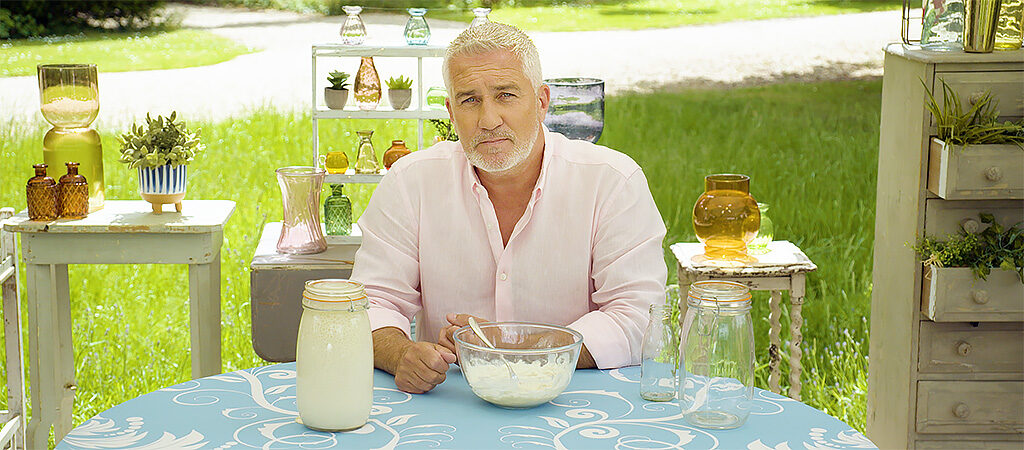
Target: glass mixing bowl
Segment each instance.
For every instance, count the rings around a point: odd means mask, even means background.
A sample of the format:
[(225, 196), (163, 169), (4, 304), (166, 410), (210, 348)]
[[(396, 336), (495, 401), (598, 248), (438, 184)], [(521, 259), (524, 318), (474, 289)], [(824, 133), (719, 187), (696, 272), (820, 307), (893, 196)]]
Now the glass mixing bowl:
[(469, 326), (463, 327), (454, 333), (454, 340), (461, 369), (473, 392), (480, 398), (497, 406), (508, 408), (529, 408), (543, 404), (557, 397), (568, 385), (577, 364), (583, 338), (579, 332), (561, 326), (523, 322), (489, 322), (479, 324), (482, 331), (496, 348), (492, 349), (479, 339)]

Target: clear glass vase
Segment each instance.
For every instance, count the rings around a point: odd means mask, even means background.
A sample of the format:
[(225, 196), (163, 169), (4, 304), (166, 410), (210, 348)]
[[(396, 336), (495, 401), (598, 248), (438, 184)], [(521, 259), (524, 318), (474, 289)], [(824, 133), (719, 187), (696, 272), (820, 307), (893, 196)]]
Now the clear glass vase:
[(429, 109), (438, 110), (445, 110), (445, 101), (447, 98), (447, 93), (444, 87), (436, 86), (432, 86), (427, 90), (426, 97), (426, 103)]
[(672, 285), (666, 288), (666, 299), (664, 304), (651, 304), (649, 312), (649, 322), (642, 343), (642, 354), (640, 388), (640, 395), (643, 399), (651, 401), (666, 401), (675, 400), (677, 393), (677, 375), (679, 344), (679, 332), (677, 318), (672, 311), (678, 312), (679, 290), (678, 285)]
[(283, 221), (280, 236), (277, 243), (277, 252), (292, 254), (305, 254), (318, 253), (326, 250), (326, 242), (320, 225), (319, 206), (320, 193), (325, 171), (317, 167), (294, 166), (281, 168), (276, 171), (278, 182), (282, 192), (283, 212)]
[(373, 57), (362, 57), (354, 85), (354, 95), (359, 109), (364, 110), (375, 110), (379, 104), (382, 94), (381, 83), (373, 61)]
[(476, 26), (489, 22), (488, 15), (491, 11), (491, 8), (475, 8), (472, 10), (474, 17), (469, 26), (470, 28)]
[(604, 84), (603, 80), (592, 78), (559, 78), (543, 80), (550, 87), (550, 105), (544, 123), (551, 131), (560, 133), (571, 139), (585, 140), (594, 143), (598, 142), (603, 130), (604, 102)]
[(407, 22), (404, 31), (404, 36), (408, 45), (426, 45), (429, 41), (431, 34), (430, 29), (424, 17), (428, 9), (424, 8), (410, 8), (408, 10), (410, 17)]
[(684, 420), (692, 425), (705, 428), (722, 429), (736, 428), (744, 424), (753, 408), (754, 357), (753, 327), (749, 311), (751, 306), (749, 289), (745, 285), (731, 281), (708, 280), (694, 282), (688, 291), (686, 312), (683, 322), (679, 377), (678, 397)]
[(770, 205), (764, 203), (757, 203), (760, 214), (760, 225), (756, 236), (747, 245), (748, 254), (753, 255), (763, 255), (769, 253), (768, 245), (774, 238), (774, 224), (767, 214)]
[(923, 0), (923, 26), (920, 44), (923, 49), (935, 51), (959, 51), (963, 49), (964, 14), (964, 0)]
[(380, 167), (377, 160), (371, 138), (373, 134), (373, 130), (361, 130), (356, 132), (359, 139), (358, 147), (356, 152), (357, 156), (357, 160), (353, 170), (357, 174), (375, 174), (379, 172)]
[(365, 42), (367, 35), (364, 24), (359, 15), (362, 10), (360, 6), (344, 6), (343, 9), (347, 16), (346, 20), (341, 29), (340, 34), (342, 39), (342, 43), (346, 45), (360, 45)]
[(92, 64), (49, 64), (37, 66), (37, 75), (40, 92), (40, 109), (43, 117), (57, 129), (85, 129), (97, 118), (99, 108), (98, 91), (98, 75), (96, 65)]

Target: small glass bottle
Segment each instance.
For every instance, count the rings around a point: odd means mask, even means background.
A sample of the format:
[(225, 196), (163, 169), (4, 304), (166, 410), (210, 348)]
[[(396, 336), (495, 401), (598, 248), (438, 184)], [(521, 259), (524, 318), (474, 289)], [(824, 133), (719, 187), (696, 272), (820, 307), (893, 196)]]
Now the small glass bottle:
[(35, 164), (33, 167), (35, 171), (35, 176), (29, 179), (26, 186), (27, 198), (27, 212), (30, 220), (39, 221), (55, 220), (58, 216), (57, 199), (57, 184), (54, 179), (46, 175), (47, 164)]
[(341, 235), (346, 236), (351, 234), (352, 228), (352, 205), (350, 199), (344, 195), (342, 184), (331, 184), (331, 195), (325, 200), (324, 207), (325, 228), (328, 235)]
[(472, 11), (474, 15), (474, 19), (472, 21), (469, 26), (470, 28), (476, 26), (489, 22), (488, 15), (491, 10), (490, 8), (474, 8)]
[(89, 211), (89, 186), (85, 176), (78, 174), (78, 168), (79, 164), (76, 162), (66, 162), (67, 173), (59, 179), (58, 190), (58, 213), (61, 218), (76, 219), (80, 219), (86, 217)]
[(426, 94), (426, 101), (429, 109), (440, 110), (446, 109), (445, 102), (447, 95), (445, 88), (437, 86), (434, 86), (429, 88)]
[(363, 56), (359, 67), (354, 85), (354, 94), (358, 107), (362, 110), (375, 110), (380, 102), (382, 90), (380, 80), (373, 61), (373, 56), (369, 57)]
[(923, 0), (923, 24), (920, 44), (923, 49), (935, 51), (959, 51), (963, 50), (964, 12), (964, 0)]
[(359, 139), (357, 153), (357, 160), (354, 168), (355, 174), (378, 174), (380, 167), (376, 158), (375, 151), (371, 139), (373, 134), (373, 130), (361, 130), (356, 132)]
[(346, 153), (343, 151), (337, 150), (339, 151), (330, 151), (325, 155), (321, 155), (321, 162), (328, 174), (341, 174), (345, 173), (349, 166), (349, 160)]
[(995, 41), (995, 50), (1016, 50), (1021, 48), (1024, 35), (1022, 35), (1022, 29), (1024, 29), (1024, 0), (1002, 0), (996, 32)]
[(364, 425), (368, 419), (372, 407), (373, 387), (373, 355), (370, 324), (367, 312), (368, 303), (362, 283), (341, 279), (307, 280), (302, 296), (303, 310), (300, 321), (296, 345), (296, 388), (295, 399), (301, 423), (311, 429), (322, 431), (336, 431), (356, 429)]
[(344, 6), (343, 9), (347, 16), (346, 20), (340, 31), (343, 45), (360, 45), (365, 42), (367, 36), (364, 24), (359, 15), (362, 10), (360, 6)]
[(384, 154), (382, 160), (385, 168), (390, 169), (393, 163), (402, 157), (412, 152), (406, 147), (404, 140), (393, 140), (391, 146)]
[(774, 238), (774, 225), (767, 213), (769, 206), (767, 203), (762, 203), (758, 202), (757, 204), (760, 214), (760, 225), (757, 234), (753, 240), (747, 244), (748, 255), (763, 255), (769, 253), (768, 245)]
[(716, 429), (736, 428), (744, 424), (753, 408), (754, 356), (753, 328), (750, 313), (751, 305), (749, 287), (736, 282), (720, 280), (695, 281), (688, 291), (686, 312), (681, 333), (682, 345), (679, 368), (678, 397), (684, 420), (694, 426)]
[(407, 22), (404, 31), (404, 36), (408, 45), (426, 45), (429, 41), (431, 34), (430, 29), (424, 17), (427, 11), (427, 8), (409, 8), (408, 10), (410, 17)]
[(642, 354), (640, 388), (640, 395), (643, 399), (651, 401), (667, 401), (674, 400), (677, 394), (678, 342), (679, 342), (678, 325), (673, 323), (672, 310), (672, 301), (678, 302), (678, 286), (670, 286), (666, 291), (666, 304), (651, 304), (650, 309), (650, 320), (642, 342)]

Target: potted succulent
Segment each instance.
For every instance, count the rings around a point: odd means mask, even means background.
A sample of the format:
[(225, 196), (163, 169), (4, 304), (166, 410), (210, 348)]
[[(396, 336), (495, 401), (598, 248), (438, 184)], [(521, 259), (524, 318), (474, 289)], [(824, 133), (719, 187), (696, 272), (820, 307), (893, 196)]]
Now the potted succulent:
[(350, 75), (344, 72), (336, 71), (331, 71), (328, 77), (328, 81), (332, 85), (324, 88), (324, 96), (325, 102), (329, 109), (339, 110), (344, 108), (347, 102), (349, 91), (346, 86)]
[(390, 104), (394, 110), (405, 110), (410, 106), (411, 102), (412, 90), (411, 91), (412, 80), (402, 75), (397, 78), (389, 78), (386, 83), (389, 89), (388, 93)]
[(176, 112), (172, 112), (169, 117), (159, 116), (153, 120), (148, 113), (145, 126), (133, 124), (129, 132), (121, 135), (120, 161), (138, 170), (141, 197), (152, 204), (153, 212), (159, 214), (164, 204), (174, 204), (176, 211), (181, 212), (186, 189), (186, 166), (193, 161), (196, 154), (205, 149), (198, 136), (199, 129), (193, 131), (188, 129), (183, 122), (176, 122)]

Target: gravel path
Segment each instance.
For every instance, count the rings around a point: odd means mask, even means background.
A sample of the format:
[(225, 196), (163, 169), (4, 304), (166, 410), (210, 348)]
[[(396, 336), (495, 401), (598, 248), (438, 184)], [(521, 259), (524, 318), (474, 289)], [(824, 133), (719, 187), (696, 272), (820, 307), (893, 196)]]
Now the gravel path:
[[(844, 79), (881, 75), (882, 45), (899, 39), (899, 11), (741, 22), (634, 31), (556, 32), (530, 32), (539, 48), (545, 77), (587, 76), (605, 79), (607, 91), (646, 90), (669, 86), (709, 86), (764, 83), (780, 79)], [(151, 112), (158, 114), (177, 110), (182, 117), (194, 119), (219, 119), (241, 115), (255, 107), (268, 106), (283, 110), (307, 109), (311, 103), (310, 45), (335, 41), (344, 17), (328, 17), (276, 11), (254, 11), (175, 5), (186, 27), (201, 28), (234, 39), (259, 51), (217, 65), (182, 69), (99, 74), (101, 109), (95, 128), (118, 128)], [(0, 117), (42, 123), (35, 77), (0, 78)], [(405, 18), (398, 15), (363, 14), (370, 36), (367, 44), (398, 45), (404, 43), (401, 39)], [(378, 58), (375, 62), (382, 78), (400, 74), (415, 75), (415, 60)], [(462, 23), (430, 20), (434, 44), (450, 42), (466, 25)], [(355, 73), (358, 59), (338, 59), (318, 67), (317, 84), (325, 84), (326, 72), (335, 69)], [(441, 84), (439, 59), (423, 64), (427, 84)]]

